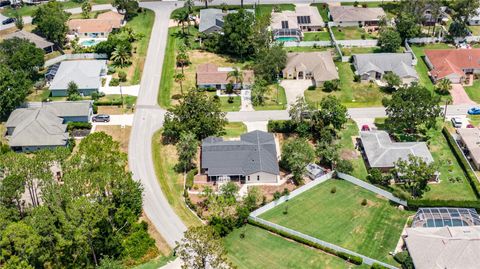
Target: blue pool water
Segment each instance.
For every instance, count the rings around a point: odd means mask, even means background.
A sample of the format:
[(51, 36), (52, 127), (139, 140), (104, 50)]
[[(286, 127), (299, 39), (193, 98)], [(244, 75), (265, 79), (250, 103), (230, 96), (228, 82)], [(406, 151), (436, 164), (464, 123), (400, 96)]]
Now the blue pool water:
[(297, 38), (293, 37), (280, 37), (276, 39), (276, 41), (281, 42), (296, 41), (298, 41)]
[(81, 42), (80, 44), (85, 47), (90, 47), (95, 45), (101, 42), (100, 40), (90, 39), (92, 40), (86, 40)]

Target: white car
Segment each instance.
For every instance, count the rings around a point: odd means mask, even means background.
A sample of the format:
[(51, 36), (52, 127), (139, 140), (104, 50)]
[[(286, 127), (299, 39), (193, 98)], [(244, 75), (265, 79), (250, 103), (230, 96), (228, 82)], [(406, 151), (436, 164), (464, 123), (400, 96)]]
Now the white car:
[(453, 127), (457, 128), (461, 128), (462, 126), (462, 119), (460, 118), (453, 117), (451, 120)]

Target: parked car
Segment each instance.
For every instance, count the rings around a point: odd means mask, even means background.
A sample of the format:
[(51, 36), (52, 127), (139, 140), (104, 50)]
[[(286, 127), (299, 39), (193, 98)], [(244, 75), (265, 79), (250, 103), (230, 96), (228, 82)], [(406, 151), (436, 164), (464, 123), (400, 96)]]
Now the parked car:
[(470, 124), (469, 124), (465, 127), (468, 128), (475, 128), (474, 125)]
[(370, 127), (367, 125), (363, 125), (362, 124), (361, 131), (370, 131)]
[(10, 24), (11, 23), (15, 22), (15, 18), (8, 18), (2, 21), (2, 25)]
[(12, 3), (9, 1), (0, 1), (0, 7), (2, 7), (10, 5)]
[(453, 127), (457, 128), (461, 128), (462, 126), (462, 120), (459, 118), (453, 117), (451, 120)]
[(480, 107), (474, 107), (468, 110), (468, 114), (473, 115), (480, 115)]
[(110, 120), (110, 115), (103, 114), (100, 114), (93, 116), (92, 119), (93, 122), (109, 122)]

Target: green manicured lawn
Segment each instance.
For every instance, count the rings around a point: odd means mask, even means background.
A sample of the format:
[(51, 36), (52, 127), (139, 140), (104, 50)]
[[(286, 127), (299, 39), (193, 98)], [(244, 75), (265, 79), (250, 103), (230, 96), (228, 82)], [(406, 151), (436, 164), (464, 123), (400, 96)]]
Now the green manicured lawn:
[(411, 47), (418, 60), (416, 67), (415, 67), (419, 77), (419, 81), (421, 85), (422, 85), (428, 89), (433, 92), (434, 90), (434, 86), (428, 74), (429, 71), (427, 66), (424, 60), (425, 53), (424, 52), (425, 49), (440, 49), (453, 48), (446, 44), (439, 43), (437, 44), (431, 44), (423, 46), (412, 45)]
[(380, 52), (381, 52), (379, 47), (353, 47), (349, 48), (341, 48), (341, 50), (344, 56), (349, 56), (355, 54), (377, 53)]
[[(287, 102), (286, 98), (285, 89), (279, 85), (275, 84), (276, 85), (271, 85), (269, 86), (269, 90), (266, 95), (265, 98), (266, 99), (264, 105), (260, 106), (254, 106), (255, 111), (256, 110), (282, 110), (286, 109)], [(277, 88), (278, 90), (278, 103), (277, 100)]]
[[(361, 268), (369, 268), (366, 266), (356, 266), (346, 262), (339, 258), (295, 242), (283, 238), (255, 226), (247, 225), (246, 227), (235, 230), (224, 239), (225, 246), (228, 252), (228, 256), (231, 262), (239, 269), (262, 269), (266, 268), (279, 269), (328, 269)], [(244, 239), (239, 237), (243, 231), (245, 235)]]
[[(99, 99), (98, 101), (103, 102), (115, 102), (122, 101), (122, 96), (118, 94), (110, 94), (112, 95), (107, 95)], [(136, 96), (124, 95), (123, 96), (123, 101), (126, 106), (131, 106), (136, 103), (137, 98)]]
[[(281, 205), (261, 215), (264, 219), (301, 232), (357, 252), (364, 255), (395, 265), (397, 264), (388, 253), (395, 249), (408, 216), (414, 213), (399, 210), (395, 205), (391, 205), (387, 200), (377, 197), (376, 194), (345, 181), (333, 179), (321, 184)], [(363, 199), (367, 199), (367, 206), (360, 205)], [(288, 214), (284, 214), (284, 210), (288, 205)], [(335, 193), (331, 193), (332, 188), (337, 188)]]
[(474, 36), (479, 36), (480, 34), (480, 26), (476, 25), (477, 26), (468, 26), (470, 30)]
[(245, 124), (241, 122), (230, 122), (225, 126), (225, 130), (226, 134), (225, 133), (224, 137), (229, 138), (234, 138), (238, 137), (243, 134), (247, 132), (247, 128)]
[(259, 17), (267, 15), (270, 15), (272, 12), (274, 7), (278, 7), (281, 11), (285, 11), (289, 10), (294, 11), (295, 9), (295, 5), (291, 4), (278, 4), (274, 5), (272, 4), (269, 4), (265, 5), (258, 5), (256, 11), (256, 16)]
[(364, 160), (360, 154), (355, 148), (355, 137), (359, 137), (359, 131), (356, 123), (350, 120), (345, 124), (344, 128), (339, 133), (339, 137), (340, 139), (339, 144), (341, 148), (340, 152), (340, 156), (344, 159), (349, 160), (352, 164), (354, 169), (352, 175), (353, 176), (365, 180), (368, 175)]
[(175, 146), (170, 144), (164, 145), (162, 142), (162, 130), (158, 130), (154, 135), (152, 139), (152, 156), (156, 175), (164, 194), (167, 200), (175, 212), (188, 227), (201, 225), (201, 223), (197, 216), (187, 208), (183, 198), (183, 175), (176, 172), (174, 168), (177, 161), (177, 155)]
[(358, 83), (354, 82), (354, 74), (350, 63), (336, 63), (338, 70), (340, 82), (340, 90), (333, 92), (325, 92), (320, 88), (313, 90), (306, 90), (304, 94), (307, 103), (317, 107), (322, 98), (328, 95), (336, 96), (342, 103), (348, 107), (361, 107), (382, 106), (381, 100), (386, 96), (375, 83)]
[(322, 51), (333, 50), (333, 48), (331, 47), (303, 47), (297, 46), (299, 47), (285, 47), (284, 49), (288, 52), (309, 52)]
[[(9, 7), (5, 7), (4, 9), (0, 9), (0, 13), (8, 17), (14, 17), (18, 12), (18, 15), (23, 16), (32, 16), (34, 12), (37, 8), (37, 5), (24, 5), (21, 7), (16, 9)], [(63, 8), (65, 9), (69, 9), (79, 7), (81, 7), (82, 3), (78, 2), (70, 1), (66, 1), (68, 2), (62, 2)], [(113, 2), (110, 0), (92, 0), (94, 1), (90, 1), (92, 5), (103, 4), (107, 4)]]
[(146, 263), (133, 267), (133, 269), (155, 269), (160, 268), (165, 265), (169, 262), (174, 260), (177, 258), (172, 255), (168, 256), (163, 256), (152, 260)]
[(476, 197), (467, 180), (461, 168), (454, 155), (451, 151), (447, 142), (441, 131), (441, 128), (437, 128), (440, 130), (433, 131), (429, 140), (429, 148), (432, 155), (437, 166), (437, 168), (440, 173), (440, 183), (429, 184), (430, 190), (425, 193), (423, 197), (425, 199), (463, 200), (476, 200)]
[(374, 35), (369, 34), (363, 29), (362, 28), (353, 26), (354, 27), (332, 27), (332, 30), (334, 35), (337, 40), (349, 40), (368, 39), (375, 39)]
[(464, 88), (466, 92), (472, 101), (477, 102), (475, 103), (480, 103), (480, 80), (474, 80), (473, 85), (471, 86), (464, 86)]
[(319, 11), (320, 14), (324, 22), (328, 22), (329, 21), (328, 12), (328, 5), (325, 3), (314, 3), (316, 4), (311, 4), (312, 6), (316, 6)]
[(323, 31), (319, 32), (305, 32), (303, 41), (330, 41), (330, 36), (328, 31)]
[(241, 97), (239, 96), (234, 96), (233, 98), (233, 102), (231, 103), (228, 102), (229, 97), (226, 97), (222, 96), (221, 98), (220, 96), (221, 109), (222, 111), (227, 112), (231, 112), (238, 111), (240, 110), (241, 102)]
[(170, 106), (171, 102), (171, 89), (174, 82), (173, 78), (175, 70), (175, 47), (182, 41), (178, 39), (176, 33), (178, 33), (181, 31), (179, 27), (173, 27), (169, 28), (165, 53), (159, 89), (158, 100), (159, 105), (165, 108)]

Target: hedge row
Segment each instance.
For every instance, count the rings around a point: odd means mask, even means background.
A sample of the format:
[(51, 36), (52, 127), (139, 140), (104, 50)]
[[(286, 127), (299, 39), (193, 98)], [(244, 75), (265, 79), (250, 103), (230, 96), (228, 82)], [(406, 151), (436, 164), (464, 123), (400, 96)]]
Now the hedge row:
[(420, 207), (462, 207), (479, 209), (480, 211), (480, 201), (475, 200), (471, 201), (446, 200), (430, 200), (420, 199), (422, 200), (409, 199), (407, 202), (409, 208), (414, 209), (416, 209)]
[(67, 130), (72, 131), (70, 130), (81, 129), (90, 129), (92, 128), (92, 124), (88, 122), (68, 122), (67, 125)]
[(295, 132), (297, 125), (291, 120), (271, 120), (268, 122), (267, 129), (268, 127), (268, 132), (277, 133), (290, 133)]
[(187, 189), (191, 189), (193, 187), (194, 183), (194, 176), (198, 173), (198, 169), (196, 168), (194, 168), (187, 173), (186, 178), (185, 188)]
[(248, 221), (251, 224), (259, 227), (282, 236), (298, 242), (321, 250), (328, 253), (335, 255), (353, 264), (360, 265), (363, 263), (363, 259), (361, 257), (353, 255), (343, 252), (332, 249), (311, 241), (298, 236), (294, 235), (282, 230), (279, 230), (261, 223), (249, 218)]
[(477, 198), (480, 198), (480, 182), (478, 181), (476, 176), (473, 171), (472, 171), (468, 162), (464, 157), (456, 142), (449, 132), (445, 126), (442, 131), (443, 134), (448, 142), (449, 145), (466, 176), (466, 177), (470, 184)]
[(382, 265), (377, 263), (373, 263), (370, 268), (373, 269), (387, 269), (389, 268)]
[(122, 101), (120, 100), (116, 100), (114, 101), (96, 101), (95, 100), (94, 105), (99, 106), (118, 106), (122, 105)]

